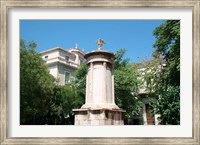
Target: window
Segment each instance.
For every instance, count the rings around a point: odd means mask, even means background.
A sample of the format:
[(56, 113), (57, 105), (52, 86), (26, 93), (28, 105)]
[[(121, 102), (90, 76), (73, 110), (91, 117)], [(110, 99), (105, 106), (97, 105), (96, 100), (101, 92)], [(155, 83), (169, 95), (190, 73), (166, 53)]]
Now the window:
[(67, 84), (69, 82), (70, 74), (69, 72), (65, 72), (65, 84)]
[(44, 57), (46, 62), (48, 60), (48, 56), (47, 56)]
[(65, 56), (65, 60), (68, 62), (69, 61), (69, 57), (67, 56)]

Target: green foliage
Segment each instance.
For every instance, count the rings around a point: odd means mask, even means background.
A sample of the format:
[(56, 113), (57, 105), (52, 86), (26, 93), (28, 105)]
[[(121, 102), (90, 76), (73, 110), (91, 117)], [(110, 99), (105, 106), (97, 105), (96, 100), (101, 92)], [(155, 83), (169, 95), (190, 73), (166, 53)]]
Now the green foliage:
[(47, 113), (50, 106), (50, 102), (52, 97), (53, 91), (52, 91), (55, 85), (54, 82), (55, 81), (54, 77), (49, 74), (47, 67), (41, 57), (37, 52), (36, 54), (35, 47), (37, 46), (35, 42), (31, 42), (27, 45), (24, 40), (21, 40), (20, 43), (20, 124), (43, 124)]
[(115, 97), (116, 103), (118, 106), (126, 111), (125, 114), (124, 119), (127, 120), (128, 118), (132, 118), (135, 115), (139, 114), (139, 112), (142, 106), (142, 102), (138, 99), (138, 87), (139, 83), (138, 78), (138, 74), (136, 69), (132, 69), (134, 68), (129, 64), (129, 60), (127, 59), (123, 59), (124, 53), (125, 55), (125, 51), (124, 49), (120, 49), (116, 54), (115, 67), (115, 73), (114, 71), (115, 79), (114, 85), (115, 87)]
[[(168, 20), (155, 29), (154, 34), (156, 38), (156, 41), (154, 45), (155, 50), (153, 54), (155, 58), (159, 60), (160, 65), (158, 67), (160, 71), (157, 71), (157, 75), (155, 77), (154, 83), (152, 84), (155, 84), (155, 92), (158, 97), (158, 102), (153, 104), (154, 107), (157, 108), (157, 112), (161, 115), (161, 123), (164, 124), (180, 124), (180, 21), (178, 20)], [(165, 64), (166, 66), (162, 65)]]
[(178, 20), (169, 20), (162, 24), (154, 30), (154, 36), (156, 36), (156, 41), (154, 45), (155, 50), (153, 55), (154, 55), (155, 58), (161, 57), (164, 59), (167, 66), (167, 67), (164, 73), (163, 74), (163, 79), (165, 79), (165, 83), (168, 84), (175, 86), (179, 86), (180, 84), (180, 21)]
[(74, 115), (72, 111), (72, 109), (79, 108), (81, 107), (83, 101), (79, 94), (79, 92), (76, 87), (70, 84), (66, 84), (68, 85), (60, 86), (56, 86), (53, 91), (55, 92), (51, 101), (51, 106), (50, 106), (48, 115), (46, 120), (48, 124), (59, 125), (64, 125), (68, 124), (69, 125), (73, 125), (74, 123)]
[(114, 68), (115, 70), (122, 67), (126, 67), (129, 63), (129, 59), (127, 58), (125, 59), (123, 58), (126, 51), (125, 49), (119, 49), (115, 55), (116, 59), (115, 58)]
[(69, 84), (64, 86), (57, 85), (55, 78), (51, 75), (50, 75), (47, 67), (44, 61), (41, 57), (40, 54), (36, 53), (35, 49), (37, 45), (34, 41), (27, 44), (22, 39), (20, 42), (20, 124), (29, 125), (50, 124), (54, 125), (55, 124), (59, 125), (64, 124), (73, 124), (74, 120), (74, 116), (72, 110), (72, 109), (79, 108), (83, 104), (84, 96), (83, 90), (84, 84), (81, 89), (77, 89), (79, 88), (73, 84)]
[(175, 125), (180, 124), (180, 101), (178, 96), (180, 96), (180, 88), (179, 86), (173, 87), (175, 86), (160, 86), (159, 89), (160, 89), (159, 92), (158, 100), (157, 104), (153, 104), (155, 105), (154, 107), (159, 109), (158, 111), (161, 115), (161, 124), (170, 124)]
[(76, 77), (75, 82), (75, 83), (77, 86), (77, 88), (82, 89), (83, 89), (83, 92), (85, 90), (86, 86), (86, 79), (87, 69), (87, 65), (84, 61), (80, 66), (79, 69), (77, 69), (75, 73), (75, 79)]

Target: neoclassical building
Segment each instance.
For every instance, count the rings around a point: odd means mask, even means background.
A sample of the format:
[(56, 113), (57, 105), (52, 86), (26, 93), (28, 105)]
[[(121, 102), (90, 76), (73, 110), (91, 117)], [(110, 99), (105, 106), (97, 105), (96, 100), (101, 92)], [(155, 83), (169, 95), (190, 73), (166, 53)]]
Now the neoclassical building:
[[(149, 60), (151, 61), (147, 61), (133, 64), (138, 67), (136, 67), (139, 73), (139, 76), (138, 81), (139, 79), (142, 83), (139, 87), (139, 99), (142, 101), (143, 105), (141, 112), (138, 113), (140, 114), (134, 117), (136, 118), (134, 118), (137, 122), (137, 124), (148, 125), (159, 125), (160, 123), (160, 114), (157, 114), (156, 111), (151, 108), (150, 104), (157, 101), (157, 97), (155, 93), (155, 90), (151, 89), (151, 91), (148, 90), (148, 84), (155, 85), (151, 83), (153, 82), (152, 78), (147, 78), (148, 74), (155, 74), (161, 71), (161, 66), (164, 67), (165, 67), (165, 63), (158, 65), (157, 67), (153, 66), (147, 66), (147, 64), (150, 64), (156, 60)], [(144, 79), (145, 77), (146, 75), (146, 79)]]
[(63, 85), (67, 84), (70, 80), (69, 78), (74, 75), (75, 70), (77, 69), (84, 60), (84, 56), (85, 54), (83, 50), (79, 49), (77, 43), (75, 48), (64, 49), (60, 47), (57, 47), (40, 52), (40, 53), (42, 56), (43, 60), (45, 60), (49, 70), (50, 74), (54, 76), (57, 80), (58, 78), (58, 84)]

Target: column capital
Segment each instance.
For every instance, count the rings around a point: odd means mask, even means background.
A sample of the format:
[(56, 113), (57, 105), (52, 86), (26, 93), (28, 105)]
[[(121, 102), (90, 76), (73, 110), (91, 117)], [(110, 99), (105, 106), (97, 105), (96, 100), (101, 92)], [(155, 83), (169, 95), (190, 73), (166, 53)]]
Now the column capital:
[(90, 66), (92, 69), (93, 65), (93, 62), (90, 62)]
[(107, 65), (107, 63), (105, 62), (103, 62), (103, 67), (106, 67)]

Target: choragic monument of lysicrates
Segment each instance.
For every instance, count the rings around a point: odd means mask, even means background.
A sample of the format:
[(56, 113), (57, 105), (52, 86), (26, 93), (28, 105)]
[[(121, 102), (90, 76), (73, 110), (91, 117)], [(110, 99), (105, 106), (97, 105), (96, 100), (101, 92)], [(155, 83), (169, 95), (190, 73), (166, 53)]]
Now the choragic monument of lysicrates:
[(72, 109), (75, 114), (75, 125), (122, 125), (124, 124), (122, 116), (122, 113), (126, 111), (121, 109), (115, 104), (114, 87), (114, 61), (115, 57), (114, 53), (108, 51), (102, 50), (102, 45), (105, 44), (104, 40), (101, 39), (97, 40), (98, 50), (92, 51), (84, 55), (87, 65), (86, 88), (86, 93), (85, 104), (79, 109)]

